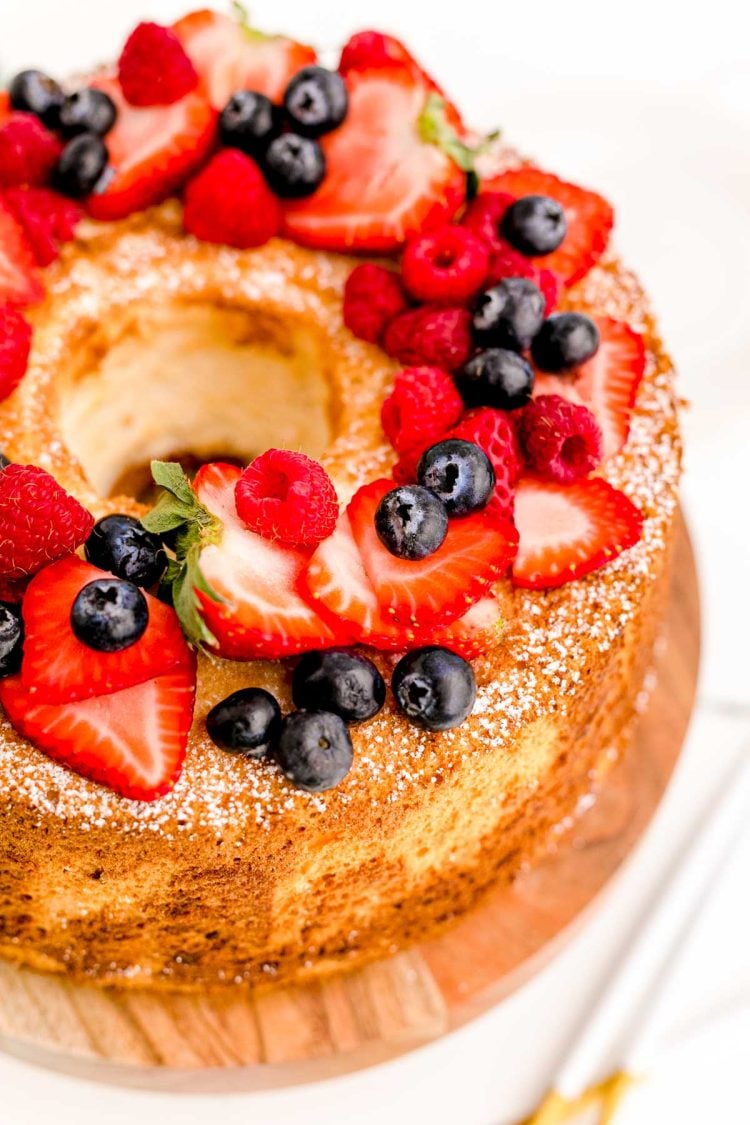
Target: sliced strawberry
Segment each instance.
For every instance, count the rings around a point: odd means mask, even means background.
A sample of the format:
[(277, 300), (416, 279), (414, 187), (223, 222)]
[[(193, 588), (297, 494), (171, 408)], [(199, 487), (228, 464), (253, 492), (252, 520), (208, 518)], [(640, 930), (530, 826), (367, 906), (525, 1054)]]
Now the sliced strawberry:
[(111, 694), (70, 703), (53, 705), (40, 702), (38, 695), (24, 686), (20, 675), (0, 680), (0, 700), (10, 722), (21, 735), (55, 760), (82, 775), (109, 787), (123, 797), (144, 801), (152, 801), (168, 792), (180, 776), (193, 714), (196, 679), (194, 661), (189, 667)]
[(467, 659), (472, 659), (485, 654), (499, 642), (504, 622), (501, 605), (497, 598), (488, 594), (470, 607), (464, 615), (436, 632), (427, 640), (420, 640), (420, 644), (435, 644), (448, 648)]
[(316, 54), (313, 48), (281, 36), (265, 35), (227, 15), (208, 10), (200, 10), (187, 15), (174, 24), (173, 28), (203, 81), (213, 106), (220, 112), (235, 91), (247, 89), (264, 94), (274, 102), (280, 102), (289, 81), (301, 68), (316, 62)]
[(442, 90), (403, 43), (392, 35), (372, 30), (366, 30), (355, 34), (343, 45), (338, 70), (344, 76), (354, 71), (380, 69), (389, 69), (395, 66), (402, 66), (435, 92), (442, 95)]
[(221, 543), (205, 547), (201, 555), (201, 567), (208, 584), (225, 600), (222, 604), (200, 594), (204, 620), (216, 638), (220, 655), (233, 659), (276, 659), (317, 648), (326, 648), (346, 641), (343, 631), (326, 622), (297, 591), (298, 582), (309, 561), (309, 552), (284, 546), (248, 530), (237, 515), (234, 490), (241, 473), (239, 467), (223, 464), (203, 466), (195, 478), (194, 488), (201, 503), (223, 522)]
[(41, 570), (29, 584), (23, 603), (25, 634), (22, 674), (23, 685), (37, 700), (52, 704), (74, 701), (119, 691), (168, 672), (185, 669), (191, 665), (192, 658), (174, 610), (149, 594), (144, 594), (148, 603), (149, 621), (145, 633), (138, 642), (119, 652), (105, 653), (97, 651), (84, 644), (75, 636), (70, 623), (71, 608), (79, 591), (92, 580), (111, 576), (73, 554)]
[(92, 217), (103, 220), (116, 220), (161, 201), (179, 188), (206, 157), (215, 140), (216, 113), (201, 90), (194, 91), (171, 105), (140, 108), (129, 105), (125, 100), (116, 77), (98, 75), (91, 81), (93, 85), (103, 90), (114, 100), (118, 110), (118, 120), (106, 139), (112, 173), (104, 191), (89, 198), (86, 205)]
[(567, 233), (561, 245), (554, 252), (532, 259), (536, 267), (550, 270), (557, 274), (569, 285), (583, 277), (602, 255), (607, 246), (615, 215), (611, 206), (601, 195), (560, 179), (552, 174), (530, 166), (520, 168), (505, 172), (482, 183), (483, 191), (507, 192), (517, 197), (534, 194), (547, 195), (557, 200), (564, 208), (567, 221)]
[(465, 197), (465, 175), (441, 148), (422, 139), (418, 124), (431, 91), (403, 67), (351, 72), (347, 77), (350, 101), (348, 114), (344, 124), (322, 139), (327, 161), (327, 174), (320, 188), (306, 199), (290, 202), (285, 209), (285, 232), (293, 239), (305, 245), (334, 250), (392, 251), (416, 232), (436, 227), (452, 217)]
[(44, 290), (35, 267), (34, 255), (24, 232), (12, 211), (0, 196), (0, 301), (22, 306), (38, 302), (42, 298)]
[(560, 586), (600, 568), (636, 543), (641, 537), (643, 520), (640, 512), (626, 495), (601, 478), (584, 479), (567, 486), (527, 478), (520, 481), (516, 492), (515, 517), (520, 539), (519, 549), (513, 568), (513, 582), (519, 586), (542, 589)]

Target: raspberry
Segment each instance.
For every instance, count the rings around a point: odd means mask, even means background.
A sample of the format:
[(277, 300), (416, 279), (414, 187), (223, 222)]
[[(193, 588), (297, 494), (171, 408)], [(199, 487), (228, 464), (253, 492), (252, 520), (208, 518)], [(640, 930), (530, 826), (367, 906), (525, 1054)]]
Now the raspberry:
[(545, 268), (539, 268), (518, 252), (507, 244), (501, 244), (491, 253), (487, 276), (487, 286), (490, 287), (507, 278), (522, 277), (534, 282), (546, 298), (545, 315), (549, 315), (556, 307), (560, 286), (560, 281), (557, 275)]
[(383, 342), (386, 351), (405, 365), (414, 366), (422, 365), (438, 367), (454, 372), (467, 361), (473, 350), (473, 342), (471, 332), (471, 312), (462, 308), (425, 306), (421, 308), (407, 311), (394, 318), (386, 329)]
[(448, 428), (456, 423), (463, 413), (464, 407), (463, 401), (450, 375), (441, 369), (432, 367), (409, 367), (397, 374), (393, 391), (383, 402), (381, 416), (384, 431), (394, 447), (401, 454), (422, 452), (436, 441)]
[(504, 192), (480, 192), (469, 205), (461, 220), (461, 225), (472, 232), (485, 243), (489, 249), (496, 249), (505, 244), (500, 233), (501, 223), (507, 209), (515, 200), (514, 195)]
[(235, 487), (235, 498), (238, 515), (250, 530), (266, 538), (276, 540), (293, 547), (313, 547), (333, 533), (338, 517), (338, 500), (332, 481), (321, 465), (305, 455), (284, 450), (270, 449), (255, 459), (241, 475)]
[(412, 60), (400, 42), (392, 37), (373, 30), (366, 30), (353, 35), (343, 47), (338, 69), (342, 75), (355, 71), (402, 65)]
[(13, 187), (24, 184), (41, 185), (48, 182), (62, 150), (61, 142), (31, 113), (14, 112), (0, 129), (0, 187)]
[(418, 236), (407, 243), (402, 260), (402, 277), (405, 288), (415, 299), (426, 303), (455, 305), (469, 302), (482, 287), (489, 266), (489, 249), (472, 231), (456, 225), (448, 225), (434, 232)]
[(71, 199), (45, 188), (17, 187), (5, 192), (5, 201), (24, 230), (38, 266), (47, 266), (58, 257), (60, 243), (70, 241), (74, 236), (76, 226), (83, 214), (82, 209)]
[(118, 62), (118, 75), (124, 97), (131, 105), (141, 107), (172, 104), (192, 91), (198, 83), (198, 74), (174, 31), (155, 23), (143, 22), (136, 27), (126, 42)]
[(50, 563), (75, 551), (88, 537), (94, 525), (94, 518), (82, 505), (65, 491), (49, 473), (39, 467), (15, 464), (9, 465), (0, 472), (0, 580), (14, 580), (34, 573)]
[(344, 291), (343, 312), (344, 323), (355, 336), (373, 343), (379, 343), (389, 322), (409, 306), (398, 276), (392, 271), (376, 264), (364, 263), (354, 268), (347, 280)]
[(586, 476), (601, 462), (603, 451), (602, 432), (592, 412), (585, 406), (572, 403), (558, 395), (541, 395), (524, 408), (519, 427), (519, 435), (525, 451), (529, 469), (544, 479), (566, 484)]
[(26, 372), (31, 343), (32, 333), (31, 326), (19, 312), (8, 304), (0, 306), (0, 402), (8, 397), (16, 388)]
[(446, 437), (459, 438), (473, 442), (481, 447), (492, 463), (496, 476), (496, 486), (493, 502), (501, 513), (512, 516), (515, 486), (524, 468), (524, 460), (512, 414), (488, 407), (481, 407), (468, 412)]
[(227, 149), (218, 153), (187, 187), (185, 193), (184, 224), (187, 231), (203, 241), (226, 244), (243, 249), (260, 246), (278, 233), (281, 223), (281, 204), (269, 188), (258, 166), (248, 157), (236, 149)]

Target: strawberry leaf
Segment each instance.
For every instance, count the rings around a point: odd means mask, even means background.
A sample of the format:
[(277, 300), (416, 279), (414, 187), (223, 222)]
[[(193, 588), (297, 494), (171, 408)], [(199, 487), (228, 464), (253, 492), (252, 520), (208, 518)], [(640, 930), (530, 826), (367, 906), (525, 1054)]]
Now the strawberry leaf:
[(473, 173), (475, 169), (476, 159), (483, 154), (500, 135), (499, 130), (495, 130), (482, 139), (478, 144), (473, 146), (467, 143), (448, 120), (445, 99), (434, 91), (428, 97), (423, 110), (418, 120), (418, 130), (423, 141), (437, 146), (464, 172)]

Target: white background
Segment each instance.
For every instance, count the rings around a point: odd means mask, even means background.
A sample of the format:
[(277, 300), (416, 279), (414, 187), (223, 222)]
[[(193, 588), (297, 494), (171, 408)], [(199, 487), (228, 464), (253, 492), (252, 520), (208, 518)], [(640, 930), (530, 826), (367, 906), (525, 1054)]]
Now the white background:
[[(157, 1123), (172, 1115), (184, 1125), (207, 1121), (294, 1123), (460, 1121), (466, 1125), (505, 1125), (529, 1111), (546, 1087), (562, 1052), (615, 963), (640, 910), (689, 837), (707, 792), (720, 781), (733, 757), (750, 747), (750, 675), (748, 662), (750, 533), (750, 41), (736, 2), (717, 0), (707, 6), (640, 0), (623, 5), (590, 0), (464, 1), (449, 8), (435, 0), (356, 0), (322, 5), (321, 0), (259, 0), (251, 5), (256, 24), (268, 30), (287, 30), (317, 43), (334, 44), (367, 25), (392, 30), (411, 43), (478, 126), (502, 125), (507, 138), (551, 168), (603, 190), (617, 206), (617, 242), (651, 291), (666, 339), (681, 368), (683, 393), (693, 403), (684, 420), (688, 451), (684, 499), (700, 561), (704, 609), (704, 659), (699, 708), (676, 779), (649, 835), (575, 940), (550, 967), (504, 1004), (460, 1032), (392, 1064), (330, 1082), (273, 1093), (182, 1096), (102, 1088), (36, 1069), (0, 1053), (0, 1122), (4, 1125)], [(750, 926), (746, 907), (750, 846), (747, 839), (725, 871), (719, 899), (698, 923), (695, 944), (680, 980), (677, 1025), (708, 1029), (701, 1052), (683, 1065), (663, 1065), (631, 1096), (622, 1113), (623, 1125), (750, 1120), (745, 1090), (750, 1037), (705, 1022), (728, 998), (750, 1002)], [(4, 75), (31, 64), (63, 72), (115, 55), (127, 31), (140, 18), (168, 19), (185, 11), (185, 0), (0, 0), (0, 71)]]

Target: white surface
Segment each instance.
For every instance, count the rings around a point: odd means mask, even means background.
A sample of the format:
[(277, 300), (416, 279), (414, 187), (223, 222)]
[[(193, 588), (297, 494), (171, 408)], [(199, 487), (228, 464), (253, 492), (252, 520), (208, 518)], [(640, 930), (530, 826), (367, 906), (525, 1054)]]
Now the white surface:
[[(691, 17), (691, 5), (632, 0), (625, 8), (584, 0), (508, 4), (465, 0), (447, 15), (445, 5), (389, 0), (322, 4), (306, 0), (258, 0), (252, 7), (257, 24), (326, 43), (341, 41), (349, 31), (373, 24), (392, 29), (417, 46), (425, 60), (460, 98), (467, 117), (483, 125), (502, 124), (508, 137), (552, 168), (604, 190), (618, 209), (617, 240), (652, 292), (666, 338), (681, 368), (683, 393), (694, 404), (684, 419), (688, 451), (684, 498), (700, 560), (706, 623), (701, 703), (674, 783), (651, 831), (577, 939), (537, 978), (498, 1008), (451, 1037), (400, 1060), (358, 1075), (282, 1092), (251, 1095), (174, 1097), (99, 1087), (40, 1071), (0, 1055), (1, 1125), (159, 1124), (168, 1114), (184, 1125), (219, 1120), (225, 1125), (247, 1123), (430, 1122), (499, 1125), (518, 1119), (535, 1104), (621, 949), (642, 906), (680, 850), (711, 783), (750, 742), (750, 688), (748, 676), (750, 513), (750, 55), (734, 2), (718, 0)], [(726, 882), (709, 917), (703, 919), (675, 990), (680, 1002), (670, 1043), (675, 1053), (626, 1101), (622, 1125), (691, 1125), (713, 1120), (746, 1121), (747, 1007), (750, 1002), (750, 927), (746, 908), (750, 847), (747, 839), (725, 872)], [(137, 18), (165, 19), (186, 9), (183, 0), (0, 0), (0, 67), (4, 71), (35, 63), (64, 72), (113, 53)], [(704, 1034), (708, 1014), (727, 1016)]]

